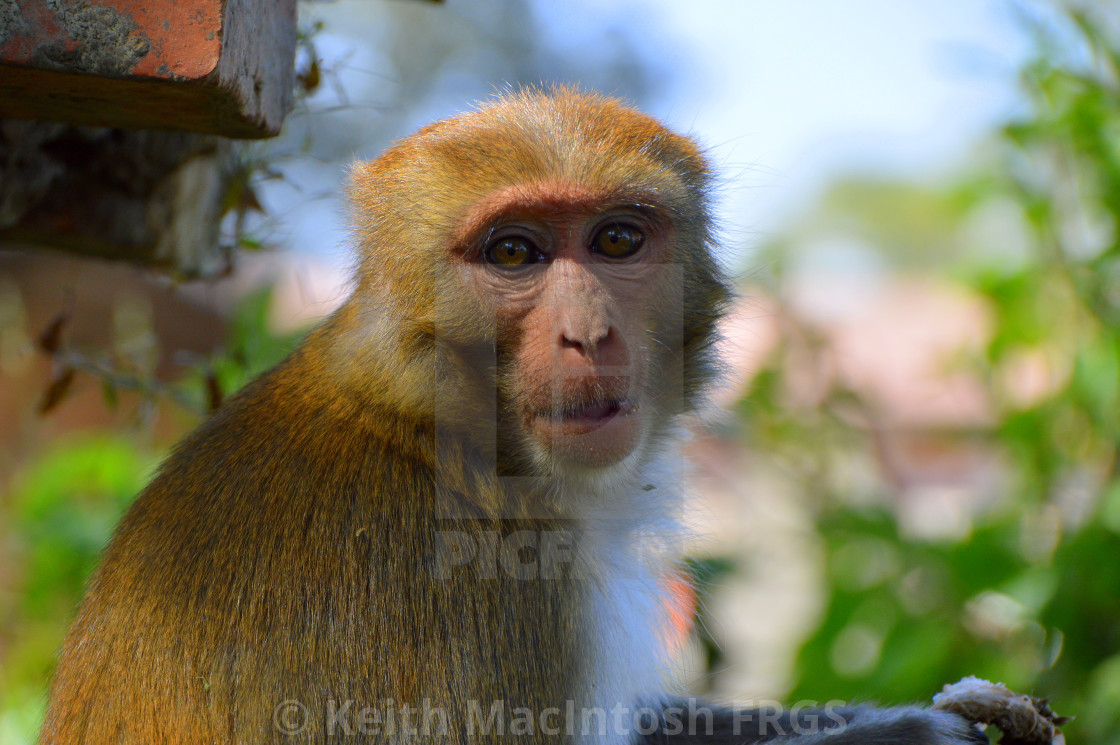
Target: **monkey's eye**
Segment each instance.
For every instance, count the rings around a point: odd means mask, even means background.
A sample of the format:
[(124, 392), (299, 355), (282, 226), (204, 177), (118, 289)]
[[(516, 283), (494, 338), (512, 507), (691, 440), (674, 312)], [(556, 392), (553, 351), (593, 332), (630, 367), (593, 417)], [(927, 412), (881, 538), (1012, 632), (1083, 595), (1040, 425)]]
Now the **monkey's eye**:
[(625, 258), (637, 252), (643, 243), (644, 237), (641, 232), (630, 226), (619, 224), (612, 224), (600, 230), (594, 237), (591, 247), (591, 251), (613, 258)]
[(525, 239), (517, 237), (507, 237), (499, 240), (489, 246), (485, 251), (484, 256), (487, 262), (505, 268), (513, 268), (535, 263), (539, 258), (539, 253), (534, 245)]

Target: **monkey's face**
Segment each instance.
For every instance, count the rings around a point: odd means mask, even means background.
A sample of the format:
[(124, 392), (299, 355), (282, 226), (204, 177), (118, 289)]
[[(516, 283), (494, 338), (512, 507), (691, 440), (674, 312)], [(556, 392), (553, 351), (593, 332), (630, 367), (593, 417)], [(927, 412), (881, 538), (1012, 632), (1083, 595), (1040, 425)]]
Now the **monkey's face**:
[(712, 252), (708, 199), (709, 167), (694, 141), (671, 132), (651, 118), (606, 97), (559, 89), (543, 94), (529, 89), (424, 129), (387, 150), (377, 161), (354, 166), (349, 194), (362, 261), (352, 309), (340, 326), (350, 331), (345, 344), (335, 345), (349, 384), (424, 418), (434, 409), (436, 431), (477, 446), (482, 463), (494, 448), (499, 473), (511, 475), (613, 475), (641, 463), (675, 415), (696, 406), (712, 373), (710, 348), (717, 319), (729, 293)]
[(509, 452), (500, 454), (517, 462), (598, 468), (614, 465), (636, 451), (648, 430), (654, 398), (649, 391), (664, 385), (651, 365), (651, 349), (674, 304), (664, 300), (674, 293), (663, 285), (672, 227), (649, 205), (602, 203), (588, 195), (553, 187), (532, 193), (524, 188), (510, 189), (487, 204), (484, 225), (462, 254), (468, 280), (475, 287), (481, 311), (495, 319), (495, 347), (498, 351), (499, 445)]

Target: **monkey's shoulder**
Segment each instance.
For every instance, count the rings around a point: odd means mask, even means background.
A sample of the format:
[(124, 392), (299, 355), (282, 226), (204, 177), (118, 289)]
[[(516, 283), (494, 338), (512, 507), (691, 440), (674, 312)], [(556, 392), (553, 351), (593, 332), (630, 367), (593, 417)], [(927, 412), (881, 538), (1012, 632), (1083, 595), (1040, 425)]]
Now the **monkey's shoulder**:
[(387, 405), (370, 405), (346, 394), (322, 372), (304, 362), (298, 352), (283, 363), (250, 383), (175, 448), (153, 485), (194, 486), (193, 492), (215, 494), (235, 490), (238, 495), (257, 491), (261, 497), (290, 495), (299, 501), (307, 491), (360, 489), (377, 485), (378, 480), (396, 480), (402, 473), (430, 475), (434, 469), (433, 434), (430, 426)]
[(354, 536), (371, 538), (401, 522), (400, 507), (405, 498), (422, 501), (435, 493), (433, 460), (423, 427), (390, 410), (369, 411), (331, 390), (294, 357), (249, 384), (176, 447), (124, 517), (106, 555), (106, 565), (142, 567), (157, 583), (161, 573), (177, 585), (190, 584), (193, 571), (201, 582), (266, 566), (295, 569), (342, 559)]

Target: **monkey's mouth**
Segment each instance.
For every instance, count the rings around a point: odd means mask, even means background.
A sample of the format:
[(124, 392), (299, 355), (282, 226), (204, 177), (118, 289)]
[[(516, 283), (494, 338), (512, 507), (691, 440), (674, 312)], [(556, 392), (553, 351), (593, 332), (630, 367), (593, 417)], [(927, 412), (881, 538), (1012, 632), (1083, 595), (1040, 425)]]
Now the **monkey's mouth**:
[(636, 412), (639, 406), (625, 399), (619, 399), (602, 402), (595, 402), (559, 409), (555, 409), (545, 415), (554, 426), (559, 426), (569, 433), (578, 434), (596, 429), (608, 423), (618, 417), (624, 417)]
[(597, 398), (580, 402), (564, 402), (539, 412), (531, 419), (530, 430), (554, 455), (590, 467), (604, 467), (617, 462), (633, 451), (641, 437), (642, 410), (637, 401), (627, 398), (607, 399)]

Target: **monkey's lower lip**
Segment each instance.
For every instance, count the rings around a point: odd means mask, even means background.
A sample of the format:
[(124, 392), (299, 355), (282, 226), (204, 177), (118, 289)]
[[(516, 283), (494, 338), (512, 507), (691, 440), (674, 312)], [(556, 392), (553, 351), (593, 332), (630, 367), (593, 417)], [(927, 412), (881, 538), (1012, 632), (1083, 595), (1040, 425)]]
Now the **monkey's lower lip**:
[(546, 414), (545, 418), (567, 430), (588, 431), (599, 427), (620, 416), (626, 416), (635, 412), (638, 407), (624, 400), (589, 405)]
[(537, 413), (530, 426), (534, 434), (553, 454), (563, 459), (589, 467), (606, 467), (629, 455), (640, 440), (642, 411), (638, 404), (625, 398), (612, 401)]

